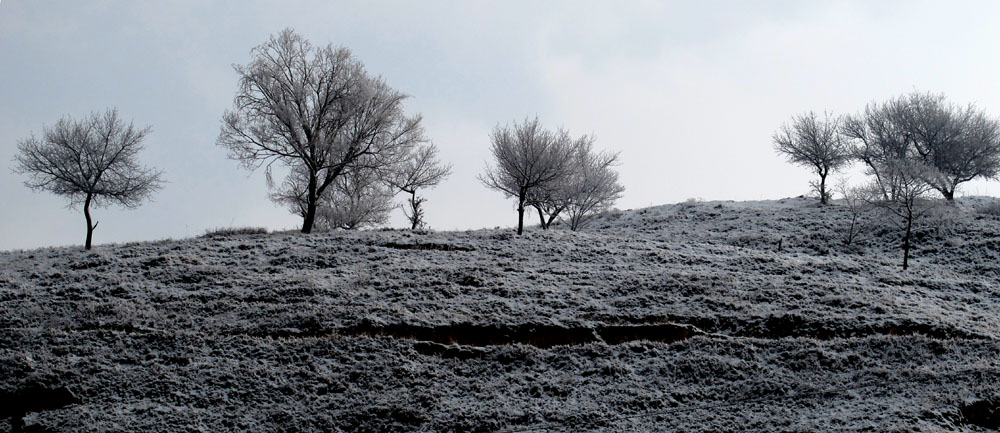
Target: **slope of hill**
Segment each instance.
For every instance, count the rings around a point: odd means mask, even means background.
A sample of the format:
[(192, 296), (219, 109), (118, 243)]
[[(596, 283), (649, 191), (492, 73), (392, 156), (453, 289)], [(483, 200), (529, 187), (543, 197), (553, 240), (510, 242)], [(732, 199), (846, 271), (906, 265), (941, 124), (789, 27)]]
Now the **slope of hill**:
[(990, 200), (970, 198), (918, 231), (912, 269), (901, 271), (898, 232), (872, 227), (850, 246), (841, 242), (850, 214), (844, 206), (821, 207), (806, 199), (751, 203), (686, 203), (602, 215), (587, 232), (533, 230), (520, 237), (503, 230), (426, 233), (390, 231), (247, 235), (103, 246), (89, 253), (70, 248), (0, 252), (0, 378), (0, 431), (750, 431), (979, 431), (970, 422), (988, 425), (1000, 372), (1000, 217), (976, 211)]

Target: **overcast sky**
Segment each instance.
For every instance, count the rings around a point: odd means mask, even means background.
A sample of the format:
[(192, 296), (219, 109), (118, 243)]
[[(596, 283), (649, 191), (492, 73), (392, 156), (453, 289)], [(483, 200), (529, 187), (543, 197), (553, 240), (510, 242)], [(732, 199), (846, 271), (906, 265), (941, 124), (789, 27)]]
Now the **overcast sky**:
[[(808, 193), (809, 170), (787, 164), (772, 150), (771, 133), (794, 114), (809, 110), (854, 113), (869, 103), (915, 90), (945, 93), (954, 103), (975, 103), (992, 114), (1000, 114), (1000, 2), (836, 1), (540, 2), (388, 1), (48, 1), (0, 0), (0, 250), (83, 243), (85, 227), (81, 209), (68, 209), (64, 198), (27, 189), (10, 169), (17, 142), (68, 114), (77, 117), (116, 106), (124, 117), (153, 128), (141, 160), (164, 171), (168, 184), (148, 203), (135, 210), (96, 209), (95, 243), (190, 237), (216, 227), (263, 226), (273, 230), (297, 228), (301, 219), (269, 201), (263, 172), (246, 172), (215, 143), (223, 111), (231, 106), (238, 79), (231, 65), (248, 63), (250, 49), (289, 26), (317, 45), (335, 44), (350, 48), (372, 74), (380, 74), (391, 86), (412, 96), (405, 105), (408, 113), (423, 113), (427, 136), (439, 146), (441, 159), (454, 165), (452, 176), (426, 194), (427, 221), (433, 229), (464, 229), (515, 225), (514, 203), (476, 181), (488, 159), (491, 127), (537, 115), (546, 127), (565, 127), (574, 135), (595, 134), (598, 148), (621, 152), (621, 180), (627, 191), (617, 207), (629, 209), (699, 198), (707, 200), (775, 199)], [(965, 195), (998, 195), (998, 182), (976, 181), (964, 186)], [(402, 211), (397, 211), (392, 224), (403, 227)]]

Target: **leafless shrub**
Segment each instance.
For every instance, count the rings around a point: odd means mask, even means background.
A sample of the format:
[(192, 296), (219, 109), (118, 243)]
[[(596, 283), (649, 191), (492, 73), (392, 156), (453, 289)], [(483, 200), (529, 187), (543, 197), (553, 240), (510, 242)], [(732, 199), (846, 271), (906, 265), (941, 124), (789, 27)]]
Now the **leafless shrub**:
[(843, 178), (838, 181), (836, 188), (837, 192), (841, 195), (841, 201), (847, 210), (849, 215), (850, 221), (845, 230), (843, 240), (844, 246), (851, 246), (859, 237), (863, 233), (869, 228), (865, 216), (871, 209), (870, 203), (872, 199), (866, 195), (870, 192), (870, 188), (860, 187), (851, 187), (848, 183), (846, 178)]
[(263, 227), (225, 227), (221, 228), (217, 228), (208, 230), (204, 234), (199, 237), (203, 238), (225, 238), (237, 236), (250, 235), (267, 234), (268, 230)]
[(376, 171), (363, 167), (352, 167), (335, 180), (331, 187), (321, 198), (317, 214), (317, 227), (324, 230), (344, 229), (350, 230), (368, 227), (376, 227), (387, 223), (390, 212), (398, 206), (393, 203), (394, 190), (380, 178)]

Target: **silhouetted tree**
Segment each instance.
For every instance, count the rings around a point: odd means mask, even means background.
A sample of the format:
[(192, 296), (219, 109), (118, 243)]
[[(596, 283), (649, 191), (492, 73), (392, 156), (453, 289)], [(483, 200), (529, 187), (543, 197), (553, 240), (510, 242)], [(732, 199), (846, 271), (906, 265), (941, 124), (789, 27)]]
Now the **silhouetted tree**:
[(593, 139), (577, 143), (574, 155), (574, 169), (566, 185), (568, 200), (565, 212), (567, 216), (566, 220), (571, 230), (577, 230), (583, 227), (591, 217), (600, 212), (608, 209), (624, 194), (624, 187), (618, 183), (618, 174), (613, 168), (618, 162), (619, 153), (595, 153), (592, 149)]
[(495, 127), (491, 134), (491, 149), (496, 166), (487, 166), (485, 174), (480, 177), (481, 182), (488, 187), (502, 192), (509, 197), (517, 197), (518, 225), (517, 233), (522, 235), (525, 206), (529, 204), (528, 199), (536, 190), (566, 177), (571, 169), (572, 141), (564, 131), (552, 132), (544, 130), (536, 117), (521, 124), (515, 122), (513, 126)]
[(789, 162), (810, 167), (820, 177), (819, 182), (812, 185), (818, 193), (822, 204), (827, 204), (830, 196), (826, 187), (826, 179), (829, 174), (849, 163), (851, 157), (850, 150), (840, 135), (840, 119), (827, 114), (822, 118), (818, 118), (814, 111), (793, 117), (791, 123), (782, 125), (781, 129), (774, 134), (775, 151), (786, 156)]
[(441, 164), (437, 157), (437, 148), (432, 144), (421, 146), (390, 168), (390, 172), (385, 175), (390, 185), (410, 196), (406, 199), (410, 209), (404, 212), (414, 230), (424, 225), (424, 217), (423, 204), (426, 199), (417, 195), (417, 190), (432, 187), (436, 185), (451, 173), (451, 166)]
[(883, 170), (898, 165), (898, 161), (911, 159), (913, 154), (910, 135), (903, 126), (907, 110), (905, 102), (897, 98), (886, 102), (868, 104), (861, 114), (844, 117), (841, 129), (842, 134), (851, 142), (851, 152), (853, 157), (864, 163), (868, 174), (874, 177), (875, 183), (879, 188), (877, 192), (882, 200), (894, 200), (896, 196), (895, 187), (899, 185), (900, 181), (891, 177), (897, 174), (895, 170)]
[[(244, 66), (233, 66), (240, 77), (240, 85), (234, 100), (234, 109), (224, 114), (218, 144), (227, 148), (231, 157), (250, 169), (266, 165), (270, 185), (271, 164), (277, 161), (302, 172), (303, 178), (284, 183), (285, 187), (300, 188), (294, 194), (302, 199), (302, 207), (294, 210), (303, 216), (302, 232), (310, 233), (315, 220), (317, 207), (326, 189), (360, 159), (377, 166), (394, 160), (424, 140), (420, 116), (408, 117), (403, 114), (402, 103), (407, 96), (389, 87), (381, 78), (368, 76), (360, 62), (345, 48), (316, 48), (289, 28), (252, 50), (252, 61)], [(287, 198), (290, 194), (285, 191), (278, 195)]]
[(958, 184), (977, 178), (996, 178), (1000, 172), (1000, 123), (972, 105), (961, 107), (947, 102), (943, 95), (916, 92), (881, 103), (870, 103), (860, 115), (846, 117), (841, 129), (844, 136), (853, 142), (853, 155), (867, 166), (868, 171), (879, 183), (887, 186), (884, 199), (892, 199), (896, 192), (891, 188), (899, 183), (894, 179), (881, 179), (893, 173), (883, 173), (880, 169), (891, 165), (887, 161), (910, 158), (921, 161), (928, 169), (922, 170), (926, 182), (946, 199), (952, 202)]
[[(891, 159), (884, 162), (879, 169), (883, 176), (868, 186), (868, 191), (864, 195), (872, 206), (883, 211), (903, 232), (902, 244), (903, 256), (902, 269), (907, 270), (912, 244), (912, 234), (915, 223), (928, 214), (934, 207), (934, 201), (927, 198), (927, 193), (933, 189), (925, 180), (932, 169), (916, 159)], [(883, 182), (894, 182), (888, 186)], [(892, 195), (886, 191), (893, 191)]]
[(117, 204), (127, 208), (137, 207), (160, 187), (162, 172), (139, 165), (138, 154), (143, 148), (142, 140), (152, 131), (148, 126), (140, 129), (120, 118), (117, 111), (112, 109), (102, 114), (92, 113), (89, 117), (77, 121), (67, 116), (61, 119), (51, 128), (44, 128), (41, 139), (32, 136), (19, 142), (14, 169), (16, 173), (30, 175), (25, 185), (34, 190), (43, 190), (68, 197), (72, 206), (82, 203), (86, 224), (85, 249), (91, 249), (93, 233), (99, 223), (92, 220), (90, 208)]
[(903, 128), (911, 138), (914, 149), (924, 163), (935, 170), (928, 172), (926, 180), (931, 187), (941, 193), (944, 198), (950, 202), (954, 200), (955, 192), (958, 185), (976, 178), (996, 178), (1000, 170), (1000, 123), (972, 105), (961, 107), (947, 102), (944, 95), (915, 92), (901, 98), (906, 110), (901, 119)]

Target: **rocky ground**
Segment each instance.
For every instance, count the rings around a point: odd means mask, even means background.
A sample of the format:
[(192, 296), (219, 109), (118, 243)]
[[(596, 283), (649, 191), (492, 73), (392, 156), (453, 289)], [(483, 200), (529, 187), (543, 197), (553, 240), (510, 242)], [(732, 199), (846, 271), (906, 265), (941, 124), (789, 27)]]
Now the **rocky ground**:
[(911, 270), (901, 270), (900, 235), (889, 222), (863, 215), (864, 232), (848, 246), (843, 240), (852, 215), (843, 203), (821, 208), (811, 199), (790, 199), (768, 202), (693, 202), (605, 214), (584, 232), (532, 230), (519, 237), (506, 230), (419, 233), (394, 231), (232, 235), (95, 247), (91, 252), (62, 248), (0, 253), (0, 426), (0, 431), (869, 431), (981, 431), (1000, 423), (996, 409), (1000, 372), (1000, 218), (991, 199), (967, 199), (924, 222), (918, 231)]

